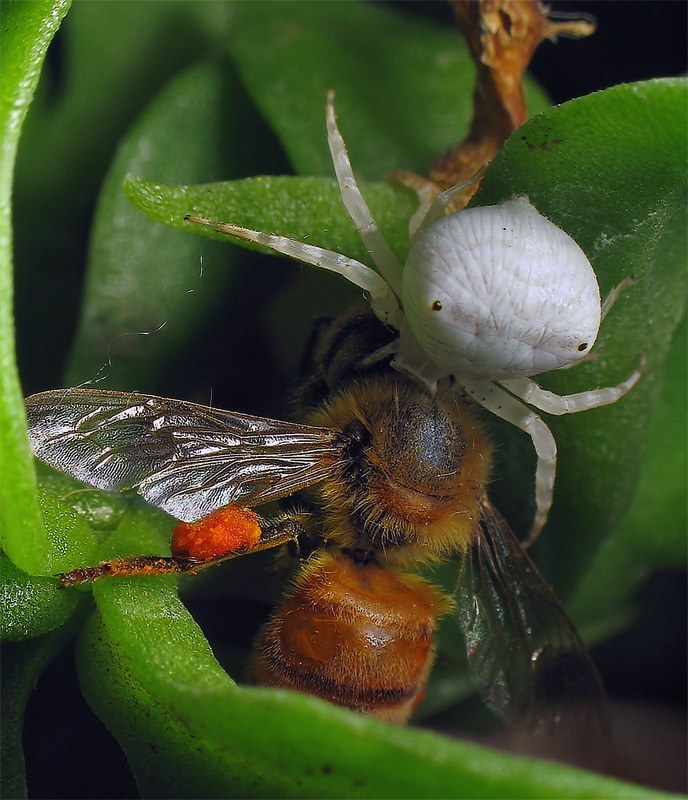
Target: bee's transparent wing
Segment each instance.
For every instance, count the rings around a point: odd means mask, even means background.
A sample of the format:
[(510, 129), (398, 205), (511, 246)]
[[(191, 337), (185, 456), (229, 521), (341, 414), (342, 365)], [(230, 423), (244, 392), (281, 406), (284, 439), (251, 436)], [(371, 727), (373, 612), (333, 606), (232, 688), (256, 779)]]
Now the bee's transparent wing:
[(25, 400), (31, 446), (36, 456), (51, 466), (99, 489), (134, 489), (151, 503), (183, 521), (192, 522), (229, 503), (249, 507), (275, 500), (323, 479), (342, 449), (335, 431), (225, 411), (186, 402), (141, 394), (79, 389), (48, 391)]
[(598, 731), (606, 725), (604, 692), (597, 672), (579, 635), (554, 594), (521, 546), (508, 525), (485, 497), (482, 503), (482, 525), (476, 541), (463, 562), (459, 579), (457, 613), (466, 641), (469, 672), (486, 705), (508, 722), (526, 724), (531, 735), (542, 737), (561, 727), (576, 728), (566, 736), (586, 736), (591, 728)]

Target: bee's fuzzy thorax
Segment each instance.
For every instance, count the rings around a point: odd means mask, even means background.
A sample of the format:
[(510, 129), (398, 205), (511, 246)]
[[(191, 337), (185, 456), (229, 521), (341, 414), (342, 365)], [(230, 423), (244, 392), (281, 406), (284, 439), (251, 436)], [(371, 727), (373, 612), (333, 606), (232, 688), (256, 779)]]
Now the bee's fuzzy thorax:
[(480, 517), (479, 500), (484, 492), (489, 473), (489, 445), (469, 407), (454, 396), (441, 401), (428, 395), (425, 389), (411, 380), (388, 372), (387, 376), (354, 382), (340, 392), (322, 409), (309, 418), (309, 423), (338, 429), (351, 439), (346, 460), (316, 489), (326, 511), (325, 535), (343, 548), (380, 550), (391, 563), (413, 563), (435, 559), (451, 553), (464, 553), (472, 541)]

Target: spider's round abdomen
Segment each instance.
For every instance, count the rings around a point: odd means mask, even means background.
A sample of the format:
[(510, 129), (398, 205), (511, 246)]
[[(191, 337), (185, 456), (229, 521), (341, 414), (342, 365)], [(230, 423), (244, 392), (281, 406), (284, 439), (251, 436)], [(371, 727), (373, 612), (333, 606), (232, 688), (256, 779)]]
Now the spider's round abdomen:
[(437, 365), (454, 374), (495, 380), (536, 374), (574, 363), (592, 348), (600, 325), (600, 297), (596, 276), (586, 255), (571, 237), (540, 214), (524, 196), (499, 205), (469, 209), (445, 217), (420, 234), (408, 256), (403, 275), (403, 310), (416, 338)]

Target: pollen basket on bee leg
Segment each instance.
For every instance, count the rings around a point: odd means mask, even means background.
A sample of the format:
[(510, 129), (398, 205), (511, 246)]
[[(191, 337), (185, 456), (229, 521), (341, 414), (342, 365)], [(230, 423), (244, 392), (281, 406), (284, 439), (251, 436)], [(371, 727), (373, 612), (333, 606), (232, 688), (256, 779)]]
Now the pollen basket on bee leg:
[(244, 548), (250, 550), (258, 544), (262, 534), (257, 515), (252, 511), (234, 506), (226, 506), (199, 520), (191, 523), (182, 522), (174, 529), (171, 545), (173, 555), (202, 560), (209, 559)]

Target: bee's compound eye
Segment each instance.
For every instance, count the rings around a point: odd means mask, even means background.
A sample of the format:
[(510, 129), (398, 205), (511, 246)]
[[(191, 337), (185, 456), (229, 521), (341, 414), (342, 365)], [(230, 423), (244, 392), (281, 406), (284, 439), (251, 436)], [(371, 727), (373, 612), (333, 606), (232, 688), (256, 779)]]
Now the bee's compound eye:
[(431, 304), (431, 309), (434, 311), (441, 311), (442, 309), (442, 304), (440, 300), (436, 300)]

